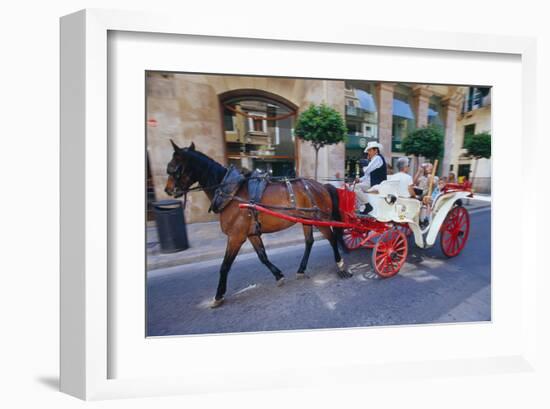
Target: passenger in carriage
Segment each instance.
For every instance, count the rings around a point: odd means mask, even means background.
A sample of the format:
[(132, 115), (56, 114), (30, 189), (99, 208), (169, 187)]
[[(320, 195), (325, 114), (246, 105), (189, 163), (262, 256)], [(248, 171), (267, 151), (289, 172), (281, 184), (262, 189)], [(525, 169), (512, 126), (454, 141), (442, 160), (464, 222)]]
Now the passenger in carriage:
[(436, 197), (442, 192), (447, 182), (447, 178), (445, 177), (441, 177), (438, 182), (437, 185), (434, 189), (431, 196), (431, 202), (435, 201)]
[(415, 197), (415, 193), (413, 187), (413, 180), (409, 173), (409, 159), (406, 157), (402, 157), (397, 160), (397, 170), (398, 172), (390, 176), (387, 180), (395, 180), (399, 181), (398, 196), (403, 197)]
[[(422, 191), (420, 199), (427, 205), (431, 198), (428, 193), (430, 182), (432, 178), (433, 164), (426, 162), (421, 165), (418, 170), (414, 178), (414, 182), (416, 187)], [(439, 182), (439, 178), (437, 176), (433, 176), (433, 185), (434, 187), (438, 186)]]

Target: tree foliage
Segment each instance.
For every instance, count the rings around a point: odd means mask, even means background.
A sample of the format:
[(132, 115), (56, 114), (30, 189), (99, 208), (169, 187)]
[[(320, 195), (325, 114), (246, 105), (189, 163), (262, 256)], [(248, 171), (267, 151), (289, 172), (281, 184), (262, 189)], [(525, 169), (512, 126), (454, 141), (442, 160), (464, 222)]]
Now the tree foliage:
[(440, 126), (429, 126), (427, 127), (417, 129), (410, 133), (402, 142), (402, 148), (406, 155), (422, 156), (432, 160), (439, 158), (443, 155), (444, 143), (444, 133)]
[(465, 142), (464, 147), (466, 148), (468, 155), (473, 157), (477, 159), (482, 158), (491, 158), (491, 135), (487, 132), (477, 134), (468, 136)]
[(343, 117), (339, 112), (324, 104), (312, 105), (306, 110), (301, 113), (297, 121), (295, 128), (295, 135), (304, 140), (311, 142), (313, 146), (317, 151), (324, 146), (338, 143), (344, 141), (346, 136), (347, 130)]

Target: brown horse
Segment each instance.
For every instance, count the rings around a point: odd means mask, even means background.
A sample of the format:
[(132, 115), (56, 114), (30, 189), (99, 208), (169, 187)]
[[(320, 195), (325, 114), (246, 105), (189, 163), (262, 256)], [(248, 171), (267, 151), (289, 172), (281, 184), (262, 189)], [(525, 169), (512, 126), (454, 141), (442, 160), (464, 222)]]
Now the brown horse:
[[(257, 214), (258, 224), (251, 210), (238, 208), (239, 203), (249, 199), (247, 183), (243, 183), (232, 200), (220, 213), (220, 228), (227, 237), (227, 247), (220, 271), (219, 283), (212, 307), (220, 306), (223, 302), (226, 289), (228, 272), (243, 243), (248, 239), (254, 248), (260, 260), (273, 274), (279, 286), (285, 281), (281, 271), (269, 261), (261, 237), (261, 233), (272, 233), (288, 228), (295, 223), (265, 214)], [(166, 194), (176, 197), (182, 197), (196, 182), (212, 202), (214, 190), (222, 181), (227, 171), (225, 167), (195, 149), (194, 143), (185, 148), (180, 148), (171, 140), (174, 151), (173, 156), (167, 167), (168, 178), (165, 189)], [(306, 192), (304, 180), (296, 179), (291, 182), (295, 197), (295, 208), (311, 208), (316, 205), (319, 209), (320, 220), (340, 219), (336, 189), (331, 184), (323, 185), (314, 180), (306, 179), (310, 193)], [(286, 184), (279, 182), (268, 182), (260, 203), (267, 206), (292, 207)], [(337, 244), (341, 237), (341, 230), (328, 227), (317, 228), (329, 242), (332, 247), (340, 278), (351, 277), (351, 273), (346, 269)], [(305, 278), (305, 271), (314, 240), (312, 226), (303, 225), (305, 240), (305, 251), (297, 273), (297, 278)], [(304, 217), (303, 211), (293, 210), (285, 213)]]

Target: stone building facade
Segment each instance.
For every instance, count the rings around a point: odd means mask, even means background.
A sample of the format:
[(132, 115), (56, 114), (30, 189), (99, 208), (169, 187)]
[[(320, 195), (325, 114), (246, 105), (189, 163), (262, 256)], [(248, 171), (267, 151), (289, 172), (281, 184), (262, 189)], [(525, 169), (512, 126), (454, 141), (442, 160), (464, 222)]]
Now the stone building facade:
[[(146, 79), (147, 101), (147, 148), (150, 188), (150, 196), (158, 200), (165, 199), (166, 166), (173, 152), (169, 139), (173, 139), (179, 146), (188, 146), (193, 141), (198, 149), (225, 166), (241, 156), (255, 159), (251, 163), (255, 165), (269, 162), (276, 165), (276, 159), (270, 160), (269, 144), (257, 145), (255, 150), (231, 151), (236, 143), (230, 140), (233, 127), (248, 126), (239, 116), (228, 120), (227, 111), (228, 102), (233, 107), (252, 105), (255, 100), (261, 102), (265, 109), (294, 110), (297, 115), (311, 104), (325, 103), (344, 115), (344, 81), (339, 81), (217, 75), (199, 75), (149, 72)], [(319, 178), (344, 177), (345, 145), (341, 143), (320, 149), (318, 171)], [(285, 156), (294, 168), (294, 175), (314, 176), (314, 150), (310, 143), (295, 139), (291, 128), (292, 147), (293, 153)], [(194, 192), (189, 195), (186, 210), (186, 221), (191, 222), (216, 220), (216, 215), (207, 212), (209, 204), (203, 192)], [(268, 135), (273, 130), (279, 130), (279, 125), (271, 126), (261, 119), (257, 125), (253, 120), (244, 132), (248, 138), (277, 138), (280, 134)]]
[[(388, 164), (394, 164), (402, 155), (401, 142), (412, 130), (432, 124), (440, 126), (444, 131), (444, 156), (437, 173), (446, 176), (451, 172), (458, 176), (472, 177), (474, 162), (465, 156), (463, 145), (465, 133), (491, 131), (490, 89), (455, 86), (361, 81), (349, 81), (242, 76), (189, 74), (149, 72), (146, 79), (147, 99), (147, 146), (149, 194), (150, 201), (165, 199), (166, 166), (172, 155), (171, 138), (180, 146), (187, 146), (194, 141), (196, 148), (226, 166), (230, 164), (246, 169), (259, 168), (279, 176), (299, 176), (312, 177), (315, 172), (315, 154), (311, 144), (294, 138), (293, 127), (297, 116), (311, 104), (325, 103), (340, 112), (345, 118), (349, 133), (346, 142), (322, 148), (319, 153), (318, 176), (320, 180), (358, 175), (359, 169), (358, 162), (367, 143), (374, 139), (383, 145), (383, 153)], [(207, 212), (209, 204), (203, 192), (194, 192), (188, 195), (186, 219), (189, 223), (216, 220), (216, 215)], [(479, 160), (473, 186), (479, 191), (490, 191), (490, 160)], [(416, 163), (412, 161), (412, 173)]]

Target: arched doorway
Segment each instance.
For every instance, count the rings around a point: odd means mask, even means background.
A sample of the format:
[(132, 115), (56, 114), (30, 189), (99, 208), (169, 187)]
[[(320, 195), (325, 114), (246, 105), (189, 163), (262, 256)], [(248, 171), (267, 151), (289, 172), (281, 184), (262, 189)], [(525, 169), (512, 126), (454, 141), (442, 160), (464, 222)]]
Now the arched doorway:
[(280, 176), (295, 177), (298, 165), (297, 145), (294, 135), (294, 125), (298, 107), (283, 98), (265, 91), (251, 89), (231, 91), (220, 95), (220, 102), (227, 163), (240, 169), (249, 170), (257, 169), (267, 172), (273, 176)]

